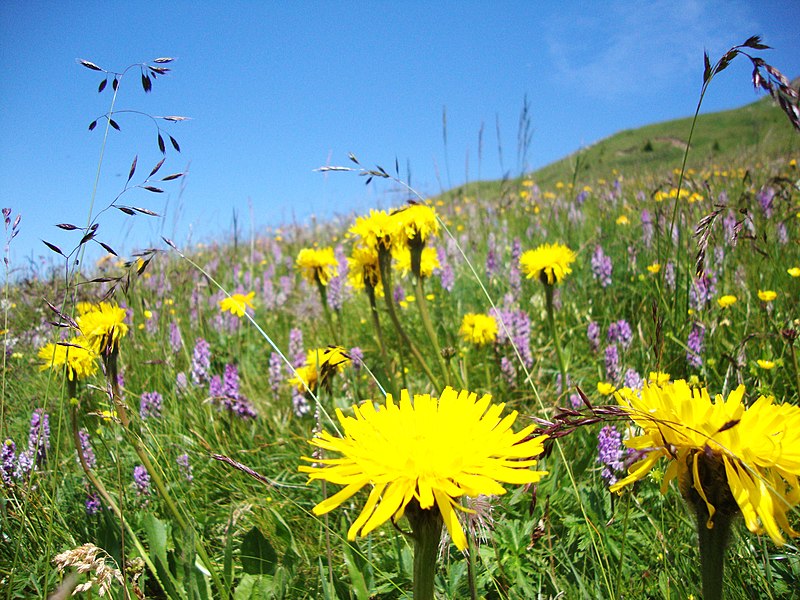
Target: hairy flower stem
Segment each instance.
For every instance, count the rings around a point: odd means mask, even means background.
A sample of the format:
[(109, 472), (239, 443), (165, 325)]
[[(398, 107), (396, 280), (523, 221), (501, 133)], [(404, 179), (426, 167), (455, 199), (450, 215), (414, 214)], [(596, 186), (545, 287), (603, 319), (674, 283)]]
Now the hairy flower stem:
[[(107, 377), (110, 383), (113, 401), (119, 419), (133, 446), (135, 451), (149, 475), (159, 494), (182, 531), (187, 531), (191, 526), (178, 508), (168, 490), (160, 473), (154, 466), (145, 448), (138, 428), (133, 426), (127, 411), (127, 407), (120, 393), (118, 377), (118, 349), (114, 348), (109, 353), (104, 355)], [(207, 569), (222, 598), (228, 598), (228, 592), (219, 577), (216, 570), (200, 540), (195, 536), (195, 550)]]
[(379, 349), (386, 376), (389, 382), (389, 386), (393, 394), (398, 395), (400, 390), (395, 385), (392, 366), (388, 358), (378, 311), (375, 295), (375, 287), (366, 282), (365, 287), (370, 306), (370, 311), (375, 329)]
[(416, 500), (412, 500), (407, 506), (406, 515), (411, 526), (414, 543), (413, 586), (413, 600), (434, 600), (434, 584), (439, 543), (443, 524), (442, 518), (438, 508), (422, 510)]
[(547, 317), (553, 338), (558, 363), (561, 376), (562, 388), (562, 393), (568, 389), (568, 383), (566, 370), (557, 329), (555, 320), (553, 303), (554, 289), (554, 285), (544, 283), (545, 289)]
[(725, 555), (730, 536), (731, 517), (719, 514), (715, 515), (713, 528), (709, 529), (706, 525), (709, 516), (703, 511), (697, 510), (697, 523), (701, 564), (703, 596), (704, 600), (722, 600), (723, 596), (724, 564)]
[(339, 337), (335, 328), (327, 300), (327, 292), (326, 288), (319, 279), (318, 273), (315, 277), (316, 283), (320, 294), (324, 315), (332, 336), (333, 344), (338, 345), (340, 344)]
[(428, 308), (423, 287), (422, 276), (415, 276), (417, 306), (424, 326), (438, 360), (441, 370), (445, 380), (445, 385), (450, 385), (451, 383), (448, 369), (443, 357), (436, 333), (433, 327)]
[(392, 293), (391, 284), (392, 280), (391, 267), (391, 255), (388, 249), (379, 248), (379, 263), (386, 306), (393, 324), (398, 333), (436, 390), (442, 390), (427, 364), (424, 358), (416, 346), (410, 338), (402, 326), (396, 313)]
[(478, 600), (476, 581), (476, 564), (475, 555), (478, 549), (478, 545), (476, 542), (474, 529), (469, 532), (467, 537), (469, 545), (467, 555), (468, 580), (470, 595), (470, 600)]

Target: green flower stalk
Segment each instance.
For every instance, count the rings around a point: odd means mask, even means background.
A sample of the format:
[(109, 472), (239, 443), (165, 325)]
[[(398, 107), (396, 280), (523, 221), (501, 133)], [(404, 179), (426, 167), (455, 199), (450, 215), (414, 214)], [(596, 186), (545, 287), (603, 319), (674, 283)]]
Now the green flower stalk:
[(555, 313), (553, 302), (555, 285), (559, 283), (572, 272), (571, 264), (576, 260), (576, 254), (566, 246), (561, 244), (543, 244), (533, 250), (527, 251), (520, 256), (520, 265), (529, 280), (533, 278), (539, 279), (544, 286), (545, 292), (547, 317), (553, 339), (560, 371), (563, 391), (567, 389), (567, 373), (555, 320)]

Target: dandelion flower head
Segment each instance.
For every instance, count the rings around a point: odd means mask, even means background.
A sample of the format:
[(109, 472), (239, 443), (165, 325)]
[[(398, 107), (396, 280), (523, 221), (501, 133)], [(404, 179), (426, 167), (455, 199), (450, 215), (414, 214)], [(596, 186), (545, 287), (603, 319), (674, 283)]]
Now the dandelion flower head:
[(534, 459), (543, 452), (543, 443), (547, 436), (530, 437), (536, 427), (532, 424), (515, 434), (511, 428), (517, 416), (516, 410), (501, 418), (504, 404), (492, 404), (489, 394), (477, 399), (476, 394), (447, 387), (438, 399), (427, 395), (415, 395), (412, 401), (407, 390), (401, 390), (399, 404), (388, 394), (385, 404), (377, 407), (370, 401), (353, 408), (354, 416), (346, 416), (337, 408), (337, 416), (343, 430), (342, 438), (324, 431), (309, 441), (313, 446), (342, 456), (328, 459), (302, 458), (313, 465), (300, 465), (299, 470), (308, 474), (310, 480), (325, 480), (345, 487), (316, 506), (312, 512), (322, 515), (336, 508), (368, 484), (373, 486), (362, 511), (349, 528), (348, 539), (366, 535), (391, 518), (395, 522), (402, 517), (409, 502), (415, 500), (423, 510), (438, 509), (456, 547), (465, 550), (468, 542), (454, 510), (466, 510), (456, 499), (463, 496), (500, 495), (506, 492), (501, 483), (520, 484), (537, 483), (547, 472), (531, 470), (538, 462)]
[(727, 294), (729, 295), (723, 295), (722, 297), (718, 298), (717, 303), (721, 309), (727, 308), (731, 306), (737, 302), (737, 297), (733, 295)]
[(357, 290), (363, 289), (367, 285), (378, 290), (381, 290), (380, 281), (380, 271), (377, 248), (358, 244), (352, 248), (351, 256), (348, 259), (348, 280), (351, 286)]
[(55, 368), (66, 366), (67, 376), (70, 381), (83, 379), (92, 375), (97, 371), (97, 362), (98, 354), (91, 349), (91, 345), (87, 339), (78, 337), (71, 340), (66, 344), (57, 344), (49, 343), (39, 349), (38, 356), (43, 362), (40, 366), (40, 370), (45, 370), (49, 368)]
[(85, 312), (77, 317), (77, 322), (80, 330), (91, 349), (98, 354), (110, 353), (118, 349), (120, 340), (127, 335), (128, 326), (125, 322), (127, 311), (117, 305), (106, 302), (102, 302), (90, 308), (84, 306)]
[(398, 238), (407, 240), (412, 243), (425, 243), (430, 236), (438, 234), (439, 226), (434, 209), (424, 204), (410, 204), (391, 213), (391, 218), (394, 223), (394, 231)]
[(538, 278), (548, 285), (559, 283), (573, 271), (570, 266), (576, 259), (576, 254), (567, 246), (560, 244), (543, 244), (535, 249), (524, 252), (520, 258), (520, 265), (527, 278)]
[(327, 285), (331, 278), (338, 276), (338, 263), (333, 248), (327, 247), (322, 249), (306, 248), (302, 249), (299, 253), (296, 260), (296, 264), (301, 273), (309, 282), (314, 283), (317, 281), (324, 286)]
[(323, 348), (313, 349), (308, 352), (304, 365), (296, 369), (296, 376), (290, 379), (289, 383), (296, 386), (299, 391), (304, 392), (308, 389), (314, 392), (319, 384), (329, 385), (332, 377), (343, 370), (351, 361), (344, 348), (337, 346), (330, 346)]
[(757, 294), (759, 299), (764, 302), (767, 303), (774, 301), (777, 297), (777, 292), (770, 290), (759, 290)]
[(761, 396), (747, 409), (744, 402), (745, 387), (741, 385), (725, 399), (719, 394), (712, 403), (706, 388), (693, 389), (684, 379), (660, 386), (645, 384), (640, 395), (624, 388), (617, 395), (617, 400), (644, 433), (625, 442), (627, 446), (645, 453), (644, 458), (631, 466), (628, 475), (610, 488), (615, 491), (644, 477), (662, 457), (670, 461), (662, 483), (663, 493), (671, 480), (677, 478), (683, 495), (697, 506), (705, 505), (708, 514), (707, 527), (712, 528), (715, 513), (731, 515), (741, 513), (749, 530), (754, 533), (766, 532), (777, 545), (784, 544), (783, 532), (793, 537), (799, 535), (790, 526), (787, 515), (800, 501), (800, 408), (789, 403), (775, 404), (772, 397)]
[(247, 308), (254, 309), (253, 300), (256, 292), (250, 292), (245, 295), (240, 293), (236, 293), (224, 298), (219, 301), (220, 310), (223, 312), (229, 312), (238, 317), (244, 317)]
[(477, 345), (485, 345), (495, 341), (498, 334), (498, 323), (492, 315), (469, 313), (463, 317), (461, 326), (459, 330), (459, 334), (467, 343), (471, 343)]
[(377, 250), (383, 249), (390, 250), (396, 241), (394, 236), (397, 224), (386, 211), (381, 211), (371, 210), (368, 217), (358, 217), (354, 225), (350, 228), (349, 232), (358, 238), (363, 246)]

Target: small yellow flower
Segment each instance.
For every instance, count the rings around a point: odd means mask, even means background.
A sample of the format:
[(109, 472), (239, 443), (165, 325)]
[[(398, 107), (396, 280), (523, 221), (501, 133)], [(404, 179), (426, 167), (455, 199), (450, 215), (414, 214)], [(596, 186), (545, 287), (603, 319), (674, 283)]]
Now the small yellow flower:
[(480, 346), (494, 342), (497, 337), (498, 331), (498, 323), (492, 315), (469, 313), (464, 316), (459, 332), (459, 335), (467, 342)]
[(143, 312), (145, 319), (149, 320), (152, 319), (153, 315), (152, 311), (147, 309)]
[(611, 383), (602, 381), (597, 383), (597, 391), (602, 395), (610, 395), (616, 391), (616, 387)]
[[(438, 258), (436, 249), (432, 247), (426, 247), (422, 249), (420, 264), (420, 274), (422, 278), (429, 278), (435, 269), (440, 268), (440, 264)], [(401, 276), (406, 277), (411, 271), (411, 252), (408, 247), (402, 247), (393, 252), (392, 255), (395, 261), (393, 267), (400, 272)]]
[(775, 368), (776, 364), (774, 361), (763, 359), (758, 359), (756, 362), (761, 369), (767, 370), (771, 370)]
[(657, 385), (662, 385), (668, 383), (670, 380), (670, 374), (658, 371), (654, 372), (650, 372), (648, 376), (648, 381)]
[(646, 267), (649, 273), (653, 274), (657, 274), (661, 271), (661, 267), (660, 263), (653, 263), (651, 264)]
[(236, 293), (219, 301), (220, 310), (223, 312), (227, 311), (238, 317), (244, 317), (247, 308), (254, 309), (253, 301), (255, 292), (250, 292), (246, 295)]
[(736, 296), (732, 295), (724, 295), (717, 300), (718, 305), (723, 309), (731, 306), (737, 302)]
[(627, 225), (629, 224), (629, 220), (627, 216), (623, 214), (619, 216), (616, 220), (616, 224), (619, 225)]
[(777, 293), (771, 290), (759, 290), (757, 294), (759, 299), (764, 302), (767, 303), (774, 301), (777, 297)]
[(307, 388), (315, 392), (319, 384), (329, 388), (332, 376), (344, 369), (352, 361), (343, 348), (338, 346), (330, 346), (311, 350), (307, 354), (304, 365), (296, 369), (296, 376), (288, 380), (294, 386), (301, 392), (305, 392)]
[(787, 273), (791, 276), (795, 278), (796, 278), (800, 277), (800, 267), (792, 267), (787, 270)]

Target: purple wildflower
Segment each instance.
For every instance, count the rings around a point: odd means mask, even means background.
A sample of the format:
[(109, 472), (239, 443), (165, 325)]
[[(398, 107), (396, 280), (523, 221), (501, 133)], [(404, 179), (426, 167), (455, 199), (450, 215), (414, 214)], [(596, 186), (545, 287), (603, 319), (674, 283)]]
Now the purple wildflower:
[(440, 284), (443, 289), (448, 292), (452, 291), (454, 280), (454, 275), (453, 270), (449, 263), (446, 249), (442, 247), (438, 247), (436, 251), (439, 264), (439, 268), (435, 269), (434, 274), (438, 275), (440, 279)]
[(34, 410), (31, 417), (29, 433), (29, 451), (35, 456), (37, 465), (41, 465), (45, 460), (50, 448), (50, 439), (49, 416), (43, 409), (39, 408)]
[(591, 348), (595, 353), (599, 348), (600, 328), (598, 323), (594, 321), (590, 321), (587, 327), (587, 338), (589, 342)]
[(195, 385), (201, 385), (208, 381), (208, 371), (210, 367), (211, 355), (209, 342), (202, 338), (198, 338), (195, 343), (192, 359), (192, 365), (191, 374), (192, 380)]
[(782, 222), (777, 225), (777, 235), (779, 244), (786, 245), (789, 241), (789, 236), (786, 224)]
[(732, 209), (727, 212), (727, 213), (722, 222), (726, 240), (732, 245), (735, 245), (736, 227), (737, 219), (736, 215)]
[(666, 288), (671, 291), (675, 290), (676, 280), (676, 272), (674, 263), (669, 260), (665, 266), (664, 273), (664, 280)]
[(294, 413), (299, 417), (301, 417), (309, 413), (311, 408), (309, 402), (305, 397), (305, 393), (300, 392), (296, 387), (292, 387), (292, 400)]
[(179, 372), (176, 377), (176, 389), (178, 393), (182, 394), (187, 392), (189, 387), (188, 380), (184, 372)]
[(34, 452), (30, 450), (27, 450), (20, 453), (17, 458), (17, 463), (14, 472), (15, 479), (20, 480), (26, 478), (35, 466), (35, 457)]
[(143, 496), (148, 496), (151, 492), (150, 485), (151, 483), (149, 474), (146, 468), (142, 465), (137, 465), (133, 471), (133, 479), (138, 495)]
[(606, 347), (604, 354), (605, 360), (605, 367), (606, 379), (612, 382), (617, 380), (619, 376), (619, 356), (617, 344), (611, 344)]
[(775, 195), (775, 190), (771, 187), (762, 188), (757, 194), (756, 197), (766, 218), (768, 219), (772, 217), (773, 203)]
[(183, 343), (182, 338), (179, 327), (175, 321), (171, 321), (169, 328), (169, 339), (171, 348), (173, 353), (177, 353), (182, 349)]
[(353, 370), (358, 373), (362, 367), (364, 357), (362, 349), (359, 347), (354, 347), (349, 350), (348, 354), (351, 358)]
[(397, 304), (405, 299), (405, 292), (402, 286), (398, 284), (393, 291), (393, 301)]
[(697, 310), (701, 310), (707, 306), (716, 294), (715, 278), (710, 277), (706, 273), (702, 277), (694, 279), (691, 287), (689, 291), (689, 304), (692, 309)]
[(607, 334), (607, 339), (609, 343), (620, 343), (624, 349), (629, 348), (633, 338), (632, 330), (629, 324), (626, 320), (623, 319), (612, 323), (609, 326)]
[(646, 247), (651, 248), (652, 240), (654, 233), (654, 225), (652, 216), (647, 209), (643, 209), (641, 213), (642, 235), (642, 239)]
[(280, 355), (276, 351), (270, 354), (268, 370), (270, 387), (273, 393), (277, 396), (279, 392), (281, 384), (284, 378), (283, 375), (283, 361)]
[(612, 278), (611, 278), (613, 266), (610, 258), (604, 252), (601, 246), (597, 245), (591, 259), (591, 265), (594, 279), (599, 281), (601, 287), (605, 288), (612, 284)]
[(154, 391), (152, 392), (145, 392), (141, 395), (140, 404), (140, 415), (143, 420), (150, 418), (160, 418), (163, 400), (162, 395)]
[(500, 361), (500, 370), (505, 380), (508, 385), (513, 387), (516, 383), (517, 373), (516, 368), (514, 362), (507, 357), (503, 356)]
[(79, 429), (78, 436), (80, 441), (81, 453), (87, 467), (91, 469), (96, 466), (96, 457), (91, 445), (90, 437), (86, 429)]
[(498, 272), (498, 259), (496, 245), (496, 239), (494, 233), (490, 233), (487, 241), (488, 248), (485, 269), (487, 279), (493, 278)]
[(701, 355), (703, 351), (704, 343), (705, 328), (702, 324), (695, 322), (689, 335), (687, 341), (687, 348), (686, 359), (690, 367), (701, 368), (703, 363)]
[(87, 496), (85, 503), (85, 511), (88, 516), (92, 516), (98, 514), (102, 509), (102, 505), (101, 501), (99, 497), (96, 493), (92, 493)]
[(289, 333), (288, 352), (288, 357), (293, 366), (297, 367), (303, 365), (305, 361), (305, 354), (303, 344), (303, 336), (302, 331), (298, 328), (292, 328)]
[(209, 396), (212, 398), (222, 398), (224, 395), (224, 389), (222, 379), (219, 375), (213, 375), (209, 383)]
[(624, 468), (623, 458), (624, 454), (622, 443), (621, 436), (614, 426), (608, 425), (602, 428), (598, 435), (598, 461), (603, 467), (601, 472), (601, 476), (609, 486), (613, 485), (617, 480), (617, 476)]
[(635, 369), (629, 367), (626, 371), (623, 377), (623, 386), (634, 390), (641, 390), (643, 386), (643, 381), (641, 377)]
[(6, 439), (3, 444), (0, 450), (0, 476), (3, 482), (7, 486), (11, 486), (13, 481), (14, 468), (14, 464), (16, 456), (16, 446), (12, 439)]
[(238, 399), (240, 395), (239, 392), (239, 379), (238, 368), (233, 364), (226, 364), (223, 377), (223, 395), (233, 399)]
[(189, 455), (185, 453), (177, 457), (176, 462), (178, 464), (179, 468), (185, 479), (189, 482), (193, 481), (192, 468), (189, 459)]

